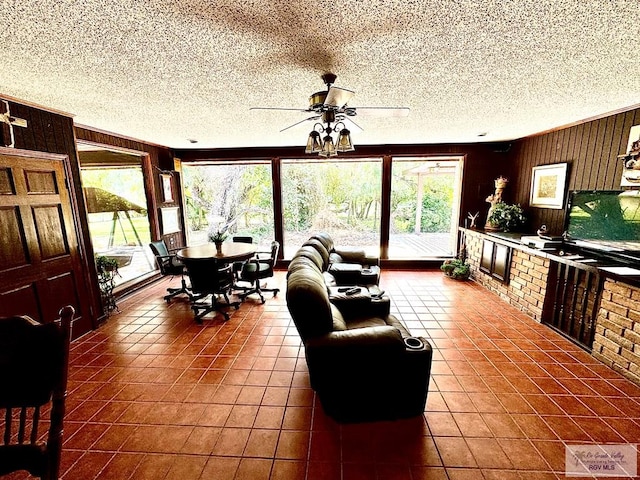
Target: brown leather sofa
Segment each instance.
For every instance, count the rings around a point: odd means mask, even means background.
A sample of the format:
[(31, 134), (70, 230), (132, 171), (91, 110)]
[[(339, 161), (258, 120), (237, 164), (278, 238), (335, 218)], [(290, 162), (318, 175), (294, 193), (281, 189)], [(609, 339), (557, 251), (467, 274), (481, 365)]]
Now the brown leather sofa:
[(370, 287), (378, 284), (380, 275), (379, 261), (377, 257), (367, 255), (363, 248), (353, 247), (336, 247), (330, 235), (324, 231), (311, 236), (303, 246), (313, 246), (322, 258), (322, 267), (327, 285), (361, 285)]
[(413, 337), (395, 316), (391, 315), (389, 297), (372, 295), (367, 288), (361, 287), (355, 295), (347, 295), (340, 286), (327, 285), (323, 269), (325, 253), (317, 251), (315, 242), (307, 242), (296, 254), (290, 264), (287, 279), (287, 305), (305, 347), (305, 355), (310, 375), (311, 386), (317, 393), (326, 413), (341, 422), (352, 422), (390, 420), (423, 414), (426, 402), (432, 357), (431, 346), (426, 339)]

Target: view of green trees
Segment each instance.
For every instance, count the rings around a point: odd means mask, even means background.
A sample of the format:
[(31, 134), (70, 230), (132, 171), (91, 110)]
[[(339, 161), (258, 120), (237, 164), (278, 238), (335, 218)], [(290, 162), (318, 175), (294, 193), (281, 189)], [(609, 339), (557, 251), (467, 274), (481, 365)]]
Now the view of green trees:
[[(377, 245), (380, 230), (382, 161), (375, 159), (358, 161), (324, 161), (318, 162), (282, 161), (282, 197), (285, 232), (288, 238), (302, 238), (311, 231), (326, 230), (339, 237), (345, 236), (364, 243), (368, 237), (373, 245)], [(270, 164), (253, 164), (183, 165), (183, 177), (189, 227), (192, 233), (205, 232), (231, 222), (230, 232), (250, 235), (258, 239), (273, 239), (273, 212), (271, 172)], [(421, 220), (418, 232), (450, 232), (451, 223), (454, 178), (452, 173), (448, 175), (425, 176), (423, 186), (423, 204)], [(417, 190), (417, 177), (404, 172), (425, 162), (398, 162), (393, 171), (392, 196), (392, 233), (415, 233)]]

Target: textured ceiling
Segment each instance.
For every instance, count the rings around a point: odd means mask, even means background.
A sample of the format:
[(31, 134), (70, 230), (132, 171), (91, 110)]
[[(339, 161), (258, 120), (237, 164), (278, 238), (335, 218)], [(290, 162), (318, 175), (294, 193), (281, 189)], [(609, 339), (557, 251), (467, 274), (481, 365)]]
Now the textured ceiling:
[(281, 129), (305, 118), (305, 113), (249, 111), (254, 106), (307, 108), (309, 94), (324, 88), (320, 75), (327, 70), (339, 75), (335, 84), (357, 92), (349, 106), (406, 106), (412, 110), (407, 118), (354, 118), (364, 131), (353, 133), (354, 144), (464, 142), (510, 140), (640, 103), (640, 2), (636, 0), (392, 0), (367, 1), (281, 0), (0, 0), (0, 16), (3, 20), (3, 38), (0, 50), (0, 93), (75, 115), (76, 123), (172, 147), (304, 146), (311, 122), (280, 133)]

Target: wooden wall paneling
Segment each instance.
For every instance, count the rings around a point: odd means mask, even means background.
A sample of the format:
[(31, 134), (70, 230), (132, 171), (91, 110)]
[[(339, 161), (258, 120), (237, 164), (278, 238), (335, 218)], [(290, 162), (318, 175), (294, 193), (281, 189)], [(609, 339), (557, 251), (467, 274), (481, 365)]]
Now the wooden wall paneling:
[(524, 206), (530, 219), (529, 226), (532, 230), (543, 223), (559, 232), (564, 228), (565, 218), (565, 210), (558, 210), (534, 208), (525, 208), (528, 204), (531, 178), (531, 170), (534, 166), (565, 162), (569, 163), (568, 191), (577, 190), (606, 189), (618, 189), (623, 165), (615, 158), (625, 151), (631, 126), (640, 124), (640, 108), (630, 110), (555, 131), (518, 140), (509, 157), (513, 165), (513, 171), (517, 172), (518, 180), (512, 183), (515, 190), (514, 195), (518, 202)]

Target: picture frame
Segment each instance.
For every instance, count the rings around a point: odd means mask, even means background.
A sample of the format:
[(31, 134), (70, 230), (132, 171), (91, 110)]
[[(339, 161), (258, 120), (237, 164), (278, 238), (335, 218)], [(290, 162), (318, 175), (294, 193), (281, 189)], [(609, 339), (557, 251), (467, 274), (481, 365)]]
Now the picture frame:
[(172, 178), (171, 174), (162, 173), (160, 174), (163, 196), (163, 203), (170, 203), (174, 201), (173, 195), (172, 184)]
[(181, 231), (180, 224), (179, 211), (179, 207), (164, 207), (160, 208), (161, 216), (161, 226), (162, 234), (165, 235), (172, 233), (176, 233)]
[(530, 206), (534, 207), (552, 209), (560, 209), (564, 208), (566, 180), (568, 168), (568, 163), (557, 163), (559, 164), (544, 165), (533, 167), (532, 171), (532, 175), (530, 199)]

